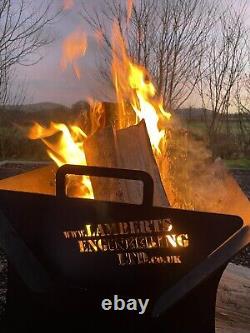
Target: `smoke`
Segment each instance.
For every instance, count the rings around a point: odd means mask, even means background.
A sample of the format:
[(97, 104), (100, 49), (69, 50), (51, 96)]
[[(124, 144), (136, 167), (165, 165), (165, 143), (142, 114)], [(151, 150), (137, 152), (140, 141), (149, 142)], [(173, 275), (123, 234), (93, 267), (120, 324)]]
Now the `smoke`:
[(216, 212), (241, 216), (246, 222), (250, 223), (250, 206), (249, 201), (224, 165), (221, 159), (214, 160), (211, 152), (206, 146), (204, 142), (199, 140), (188, 131), (179, 120), (173, 119), (170, 124), (166, 134), (167, 138), (167, 142), (165, 155), (159, 162), (163, 184), (172, 208), (190, 209), (198, 211)]

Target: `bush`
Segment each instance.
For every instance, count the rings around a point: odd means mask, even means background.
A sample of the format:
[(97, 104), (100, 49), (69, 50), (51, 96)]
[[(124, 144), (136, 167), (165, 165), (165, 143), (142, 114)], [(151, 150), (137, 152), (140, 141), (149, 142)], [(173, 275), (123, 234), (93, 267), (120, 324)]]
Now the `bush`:
[(0, 127), (0, 160), (11, 159), (16, 159), (23, 160), (21, 159), (30, 160), (46, 160), (48, 159), (46, 151), (44, 145), (40, 140), (36, 141), (31, 140), (25, 137), (23, 133), (19, 129), (12, 127)]
[(213, 153), (214, 156), (218, 156), (224, 159), (234, 159), (239, 158), (242, 152), (241, 153), (241, 148), (237, 141), (235, 136), (233, 135), (228, 135), (221, 133), (222, 134), (217, 134), (216, 139), (211, 142), (211, 149)]

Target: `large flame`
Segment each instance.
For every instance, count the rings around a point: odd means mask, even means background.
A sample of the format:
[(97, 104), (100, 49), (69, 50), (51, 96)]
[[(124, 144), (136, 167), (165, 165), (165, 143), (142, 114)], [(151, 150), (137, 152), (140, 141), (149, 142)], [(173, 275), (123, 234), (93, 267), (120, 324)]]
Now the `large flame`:
[(64, 71), (70, 64), (71, 64), (76, 75), (79, 80), (80, 78), (80, 69), (78, 65), (77, 60), (85, 54), (87, 47), (87, 39), (86, 35), (83, 31), (77, 30), (72, 33), (68, 36), (67, 36), (63, 42), (63, 47), (62, 45), (63, 50), (61, 62), (61, 66)]
[[(158, 163), (164, 146), (165, 138), (164, 120), (169, 120), (171, 113), (164, 111), (162, 100), (157, 96), (155, 88), (146, 69), (134, 63), (127, 54), (126, 48), (119, 29), (118, 25), (114, 23), (113, 30), (113, 39), (112, 44), (113, 48), (112, 75), (118, 103), (118, 110), (116, 126), (117, 129), (125, 128), (138, 123), (138, 121), (144, 120), (146, 125), (153, 151)], [(37, 123), (30, 129), (28, 136), (31, 139), (41, 139), (48, 148), (47, 153), (55, 162), (59, 166), (66, 163), (82, 165), (87, 164), (84, 148), (84, 142), (87, 136), (79, 126), (68, 126), (64, 124), (52, 122), (49, 128), (45, 128)], [(86, 35), (81, 32), (75, 32), (65, 39), (63, 46), (63, 52), (62, 65), (64, 69), (71, 63), (78, 78), (80, 77), (80, 71), (77, 65), (76, 60), (85, 53), (87, 45)], [(87, 120), (90, 124), (88, 132), (90, 136), (101, 128), (105, 126), (105, 115), (102, 103), (90, 100), (90, 112)], [(93, 191), (89, 177), (85, 176), (81, 177), (81, 185), (78, 191), (75, 181), (75, 176), (68, 177), (68, 189), (74, 188), (73, 196), (80, 196), (86, 198), (93, 198)]]
[(136, 64), (128, 57), (123, 39), (120, 33), (119, 26), (114, 23), (113, 30), (113, 56), (112, 69), (113, 79), (116, 91), (117, 99), (119, 106), (118, 128), (123, 128), (134, 124), (129, 120), (127, 104), (129, 103), (136, 115), (135, 123), (144, 119), (154, 153), (158, 155), (161, 154), (161, 144), (165, 134), (164, 128), (160, 128), (160, 123), (164, 120), (169, 120), (172, 115), (164, 110), (161, 98), (157, 97), (155, 87), (150, 79), (149, 73), (143, 67)]
[(157, 153), (161, 153), (160, 146), (161, 141), (164, 137), (165, 131), (158, 126), (159, 120), (159, 113), (168, 120), (172, 115), (164, 110), (161, 102), (155, 102), (154, 99), (156, 92), (155, 88), (151, 81), (146, 80), (147, 75), (144, 70), (144, 69), (130, 62), (129, 80), (130, 87), (134, 90), (138, 99), (137, 103), (132, 100), (131, 104), (135, 112), (138, 119), (140, 120), (144, 119), (146, 124), (152, 146)]
[[(44, 127), (37, 123), (35, 123), (28, 133), (28, 137), (31, 139), (41, 139), (48, 148), (47, 152), (50, 157), (59, 167), (65, 164), (87, 165), (86, 158), (83, 147), (84, 141), (87, 136), (78, 126), (67, 126), (61, 123), (54, 123), (52, 121), (49, 128)], [(86, 198), (93, 198), (93, 191), (90, 179), (88, 176), (80, 176), (80, 181), (78, 183), (79, 177), (69, 175), (67, 185), (67, 193), (71, 195)], [(55, 140), (54, 136), (59, 135), (59, 137)]]
[[(47, 128), (35, 123), (28, 133), (28, 137), (31, 139), (41, 139), (46, 146), (48, 147), (47, 152), (50, 157), (59, 167), (65, 164), (87, 165), (84, 149), (84, 142), (87, 136), (83, 130), (77, 126), (68, 126), (62, 123), (57, 123), (51, 122), (50, 126)], [(87, 46), (87, 41), (86, 34), (79, 30), (66, 37), (63, 43), (63, 50), (61, 62), (61, 66), (65, 70), (70, 63), (78, 79), (80, 78), (80, 70), (77, 63), (78, 59), (85, 54)], [(68, 195), (86, 198), (94, 198), (93, 190), (89, 176), (80, 176), (68, 175), (66, 189)], [(99, 103), (93, 103), (93, 113), (96, 119), (92, 122), (91, 133), (94, 132), (101, 122), (102, 109)], [(68, 6), (74, 2), (66, 1), (64, 6)]]

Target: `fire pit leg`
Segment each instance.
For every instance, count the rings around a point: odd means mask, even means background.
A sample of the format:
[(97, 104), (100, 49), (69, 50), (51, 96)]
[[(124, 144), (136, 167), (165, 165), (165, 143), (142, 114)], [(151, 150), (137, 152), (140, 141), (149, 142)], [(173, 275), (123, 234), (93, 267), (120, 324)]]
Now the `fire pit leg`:
[(205, 281), (182, 299), (182, 300), (166, 311), (159, 318), (155, 320), (157, 327), (155, 331), (160, 332), (162, 331), (164, 327), (167, 327), (169, 332), (174, 333), (215, 333), (215, 312), (217, 288), (221, 277), (226, 266), (215, 272), (210, 278)]
[(35, 292), (42, 292), (49, 289), (51, 285), (51, 281), (49, 276), (42, 266), (34, 256), (27, 246), (19, 236), (16, 231), (9, 222), (0, 209), (0, 246), (2, 247), (9, 259), (15, 269), (28, 286)]

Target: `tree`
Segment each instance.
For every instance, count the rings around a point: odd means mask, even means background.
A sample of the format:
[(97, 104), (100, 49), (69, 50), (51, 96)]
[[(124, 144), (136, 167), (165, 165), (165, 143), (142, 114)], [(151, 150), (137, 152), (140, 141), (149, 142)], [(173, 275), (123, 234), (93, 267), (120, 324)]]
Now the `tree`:
[(250, 74), (247, 73), (237, 81), (234, 103), (237, 111), (235, 115), (236, 115), (237, 119), (237, 126), (236, 130), (237, 136), (238, 146), (241, 153), (244, 157), (250, 157)]
[(111, 27), (113, 21), (118, 26), (128, 52), (131, 58), (136, 62), (146, 67), (151, 74), (158, 88), (158, 92), (163, 98), (165, 106), (173, 110), (182, 107), (191, 98), (205, 110), (204, 115), (206, 125), (207, 135), (211, 144), (217, 140), (218, 133), (223, 132), (227, 137), (230, 133), (230, 115), (237, 82), (244, 73), (246, 65), (247, 51), (246, 45), (247, 31), (243, 21), (246, 7), (243, 2), (235, 4), (229, 0), (219, 4), (212, 0), (142, 0), (134, 1), (129, 11), (124, 0), (104, 0), (101, 9), (87, 8), (82, 0), (82, 9), (81, 14), (83, 18), (98, 35), (102, 37), (104, 53), (104, 60), (101, 64), (100, 73), (106, 83), (111, 82), (109, 69), (114, 49), (112, 42), (112, 34)]
[(82, 3), (82, 9), (81, 14), (83, 18), (95, 32), (101, 34), (104, 41), (105, 52), (104, 67), (100, 70), (106, 79), (110, 76), (106, 69), (110, 66), (111, 59), (112, 47), (110, 26), (113, 21), (117, 22), (127, 48), (129, 54), (136, 63), (141, 64), (148, 69), (157, 85), (159, 94), (163, 97), (165, 105), (171, 108), (179, 108), (189, 97), (193, 91), (198, 79), (201, 59), (205, 51), (204, 46), (204, 41), (211, 28), (216, 9), (212, 2), (209, 4), (204, 0), (177, 0), (173, 1), (167, 0), (142, 0), (134, 2), (129, 13), (125, 1), (109, 0), (104, 0), (102, 10), (91, 10)]
[(36, 1), (24, 0), (0, 0), (0, 104), (4, 105), (10, 101), (11, 97), (11, 83), (13, 78), (15, 65), (19, 64), (27, 66), (37, 63), (41, 58), (38, 52), (41, 47), (50, 43), (54, 40), (53, 39), (46, 29), (48, 25), (52, 23), (55, 18), (59, 13), (59, 11), (52, 10), (52, 1), (50, 0), (41, 1), (39, 6)]
[(198, 81), (197, 88), (200, 95), (204, 110), (210, 110), (211, 112), (205, 112), (204, 115), (207, 128), (207, 132), (210, 142), (217, 141), (217, 134), (223, 130), (228, 138), (230, 134), (230, 114), (234, 106), (233, 101), (237, 85), (244, 73), (247, 62), (247, 32), (245, 28), (243, 20), (245, 7), (243, 6), (240, 11), (236, 11), (233, 7), (228, 7), (221, 12), (204, 44), (207, 51), (203, 53), (200, 69), (200, 77)]

